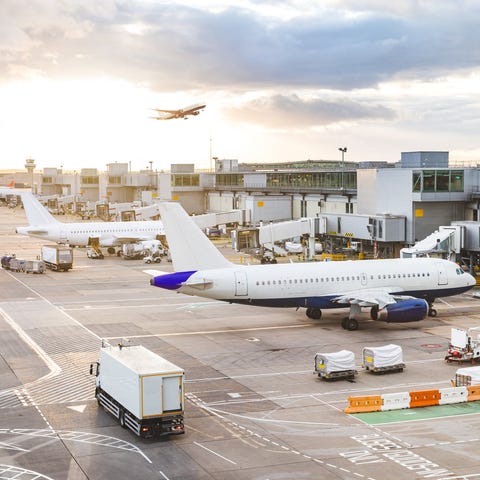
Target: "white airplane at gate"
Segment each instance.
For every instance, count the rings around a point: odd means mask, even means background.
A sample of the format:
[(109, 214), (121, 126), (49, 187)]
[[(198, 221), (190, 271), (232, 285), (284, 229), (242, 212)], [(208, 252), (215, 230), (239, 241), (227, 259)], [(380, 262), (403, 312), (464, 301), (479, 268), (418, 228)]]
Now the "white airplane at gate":
[(56, 220), (40, 202), (29, 192), (21, 193), (22, 201), (29, 225), (25, 227), (17, 227), (15, 232), (22, 234), (73, 246), (87, 246), (96, 239), (101, 247), (108, 247), (110, 253), (115, 252), (114, 247), (127, 243), (134, 243), (139, 241), (156, 239), (158, 235), (164, 235), (163, 225), (161, 221), (134, 221), (100, 222), (77, 222), (67, 223)]
[(372, 319), (398, 323), (420, 321), (428, 315), (435, 316), (437, 312), (431, 307), (436, 298), (454, 295), (470, 290), (475, 284), (475, 278), (464, 271), (455, 263), (440, 259), (424, 258), (271, 264), (249, 266), (232, 264), (218, 251), (178, 203), (164, 203), (159, 206), (171, 255), (175, 273), (160, 274), (151, 279), (150, 285), (191, 295), (235, 303), (260, 306), (305, 308), (308, 318), (320, 319), (322, 309), (339, 308), (350, 308), (349, 316), (342, 321), (342, 328), (355, 331), (358, 327), (356, 316), (364, 306), (370, 308)]

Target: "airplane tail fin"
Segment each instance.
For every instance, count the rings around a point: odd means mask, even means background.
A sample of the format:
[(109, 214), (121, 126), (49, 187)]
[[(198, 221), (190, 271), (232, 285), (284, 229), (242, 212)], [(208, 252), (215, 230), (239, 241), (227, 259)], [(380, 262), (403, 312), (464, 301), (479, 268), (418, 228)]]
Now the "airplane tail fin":
[(39, 201), (35, 198), (31, 192), (22, 192), (21, 196), (24, 209), (29, 225), (40, 225), (58, 223), (58, 222)]
[(161, 219), (163, 223), (175, 271), (203, 270), (205, 269), (224, 268), (232, 265), (219, 251), (215, 246), (188, 215), (180, 204), (172, 202), (165, 202), (159, 204)]

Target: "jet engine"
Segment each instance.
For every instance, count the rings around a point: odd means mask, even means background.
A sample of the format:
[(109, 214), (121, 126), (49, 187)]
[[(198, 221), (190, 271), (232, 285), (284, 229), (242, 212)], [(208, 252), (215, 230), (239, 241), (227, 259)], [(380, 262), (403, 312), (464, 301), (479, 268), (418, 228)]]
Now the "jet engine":
[(403, 323), (419, 321), (425, 319), (428, 313), (429, 305), (424, 299), (408, 299), (406, 300), (402, 300), (396, 303), (387, 305), (385, 308), (380, 311), (372, 309), (372, 319), (380, 321), (384, 321), (388, 323)]

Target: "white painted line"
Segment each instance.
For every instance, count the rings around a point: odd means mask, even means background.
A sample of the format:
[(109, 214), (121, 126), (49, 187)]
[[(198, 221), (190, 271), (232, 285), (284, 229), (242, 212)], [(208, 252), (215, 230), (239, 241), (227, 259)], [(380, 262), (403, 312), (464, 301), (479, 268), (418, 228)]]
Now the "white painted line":
[(166, 480), (170, 480), (169, 479), (162, 471), (159, 471), (160, 475)]
[[(197, 331), (189, 332), (160, 333), (155, 334), (137, 335), (124, 335), (131, 339), (136, 338), (164, 337), (179, 336), (204, 335), (227, 333), (247, 332), (254, 331), (260, 331), (273, 330), (297, 328), (301, 328), (312, 327), (316, 325), (312, 323), (308, 323), (306, 324), (300, 324), (280, 326), (259, 327), (245, 328), (234, 329), (216, 330)], [(103, 337), (108, 340), (122, 338), (122, 335), (118, 335), (113, 337)], [(124, 307), (117, 307), (120, 308), (126, 308)]]
[(225, 457), (202, 445), (197, 442), (192, 442), (196, 445), (217, 456), (222, 459), (235, 465), (237, 465), (237, 463)]

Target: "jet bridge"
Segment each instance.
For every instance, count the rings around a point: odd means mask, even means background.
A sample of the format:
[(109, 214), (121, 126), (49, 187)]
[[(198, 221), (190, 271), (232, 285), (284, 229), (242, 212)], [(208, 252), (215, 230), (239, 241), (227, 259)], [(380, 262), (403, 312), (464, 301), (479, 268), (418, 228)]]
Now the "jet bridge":
[(424, 239), (418, 242), (413, 247), (403, 248), (400, 251), (400, 258), (406, 258), (425, 256), (431, 254), (438, 254), (443, 256), (441, 257), (454, 261), (459, 253), (460, 254), (464, 244), (465, 230), (462, 225), (453, 225), (449, 226), (440, 226), (438, 230), (428, 236)]
[(261, 247), (273, 251), (275, 255), (286, 255), (288, 252), (274, 243), (280, 241), (292, 238), (306, 236), (308, 237), (307, 250), (307, 258), (312, 259), (314, 254), (315, 232), (315, 218), (300, 218), (302, 219), (275, 223), (270, 223), (266, 225), (262, 225), (256, 228), (238, 230), (232, 239), (234, 249), (238, 251), (247, 248), (256, 248)]

